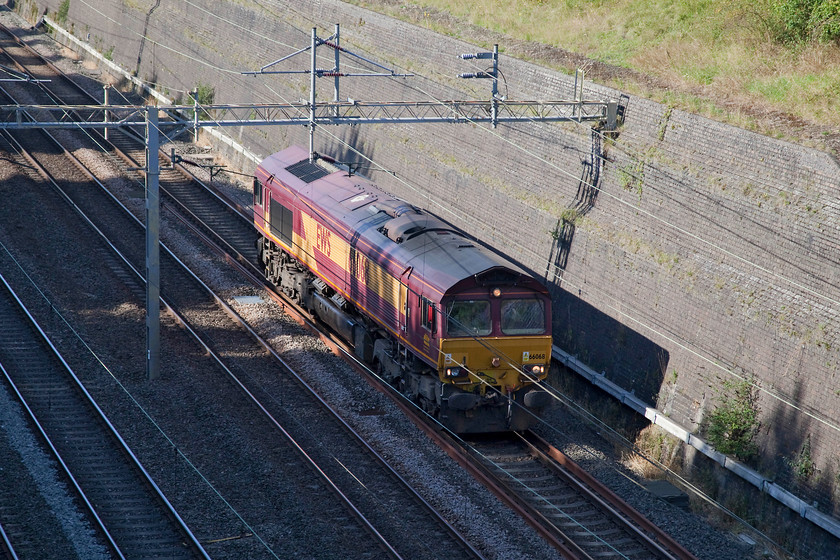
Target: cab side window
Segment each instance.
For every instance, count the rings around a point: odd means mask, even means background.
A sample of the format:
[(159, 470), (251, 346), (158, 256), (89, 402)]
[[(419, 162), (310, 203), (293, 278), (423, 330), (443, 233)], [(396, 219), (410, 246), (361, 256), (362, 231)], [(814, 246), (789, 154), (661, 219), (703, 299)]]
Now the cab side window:
[(420, 298), (421, 314), (421, 323), (423, 327), (433, 332), (435, 331), (435, 320), (436, 310), (433, 302), (423, 297)]
[(259, 180), (256, 177), (253, 182), (253, 201), (255, 206), (263, 206), (263, 187)]

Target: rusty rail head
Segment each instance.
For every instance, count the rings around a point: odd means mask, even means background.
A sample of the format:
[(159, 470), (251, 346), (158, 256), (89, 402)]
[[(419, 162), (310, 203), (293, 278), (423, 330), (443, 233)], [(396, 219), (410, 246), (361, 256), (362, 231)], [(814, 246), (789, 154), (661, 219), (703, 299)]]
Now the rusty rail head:
[(669, 535), (630, 505), (593, 476), (569, 459), (564, 454), (537, 435), (531, 432), (527, 432), (520, 437), (529, 443), (558, 463), (591, 488), (612, 507), (619, 511), (664, 547), (679, 560), (698, 560), (695, 556)]
[(488, 489), (517, 514), (553, 547), (560, 552), (562, 558), (569, 560), (584, 560), (590, 557), (571, 541), (561, 538), (553, 532), (547, 529), (545, 525), (519, 497), (509, 491), (473, 459), (466, 452), (461, 446), (455, 445), (440, 427), (432, 424), (419, 416), (414, 408), (405, 403), (403, 398), (394, 401), (412, 421), (443, 450), (460, 465), (477, 481)]

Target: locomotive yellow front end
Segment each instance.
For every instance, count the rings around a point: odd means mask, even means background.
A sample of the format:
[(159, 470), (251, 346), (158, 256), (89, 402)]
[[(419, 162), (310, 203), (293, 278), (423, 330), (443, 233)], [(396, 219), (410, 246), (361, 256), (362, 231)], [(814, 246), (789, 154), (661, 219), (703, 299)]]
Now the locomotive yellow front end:
[(483, 394), (489, 390), (508, 395), (527, 385), (543, 380), (547, 374), (550, 361), (552, 340), (550, 336), (534, 336), (530, 337), (453, 338), (441, 340), (441, 352), (438, 365), (438, 369), (441, 381), (455, 385), (465, 391)]
[(440, 340), (438, 374), (444, 388), (441, 397), (441, 416), (443, 423), (458, 433), (524, 430), (534, 424), (541, 409), (549, 403), (550, 396), (539, 383), (547, 376), (551, 358), (550, 302), (545, 295), (523, 290), (503, 291), (497, 288), (481, 298), (474, 292), (459, 296), (445, 303), (446, 319), (445, 331)]

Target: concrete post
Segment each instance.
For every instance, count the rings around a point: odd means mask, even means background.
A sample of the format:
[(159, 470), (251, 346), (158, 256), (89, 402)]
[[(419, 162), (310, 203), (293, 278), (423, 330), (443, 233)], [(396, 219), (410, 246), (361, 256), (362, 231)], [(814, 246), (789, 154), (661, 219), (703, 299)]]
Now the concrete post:
[(146, 295), (147, 303), (146, 319), (147, 341), (147, 380), (154, 380), (159, 376), (160, 362), (160, 272), (159, 249), (160, 206), (159, 193), (159, 142), (158, 107), (146, 106), (146, 256)]

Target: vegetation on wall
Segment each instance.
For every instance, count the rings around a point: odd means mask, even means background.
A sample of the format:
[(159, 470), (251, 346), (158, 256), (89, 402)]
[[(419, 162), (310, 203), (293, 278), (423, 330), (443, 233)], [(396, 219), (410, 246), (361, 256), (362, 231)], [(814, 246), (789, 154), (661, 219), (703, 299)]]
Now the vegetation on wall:
[(760, 427), (758, 402), (759, 389), (752, 377), (737, 381), (725, 380), (718, 396), (718, 404), (705, 420), (702, 428), (709, 442), (719, 451), (745, 461), (749, 461), (757, 456), (758, 448), (755, 440)]
[(56, 22), (60, 24), (65, 24), (69, 13), (70, 4), (70, 0), (63, 0), (58, 9), (56, 13), (55, 18)]
[[(193, 99), (197, 101), (199, 105), (213, 105), (215, 98), (215, 88), (211, 85), (199, 82), (192, 93), (190, 94)], [(212, 118), (205, 110), (199, 110), (199, 119), (206, 120)]]
[(789, 463), (795, 477), (802, 482), (807, 482), (817, 471), (816, 465), (811, 454), (811, 437), (809, 433), (798, 454), (789, 461)]

